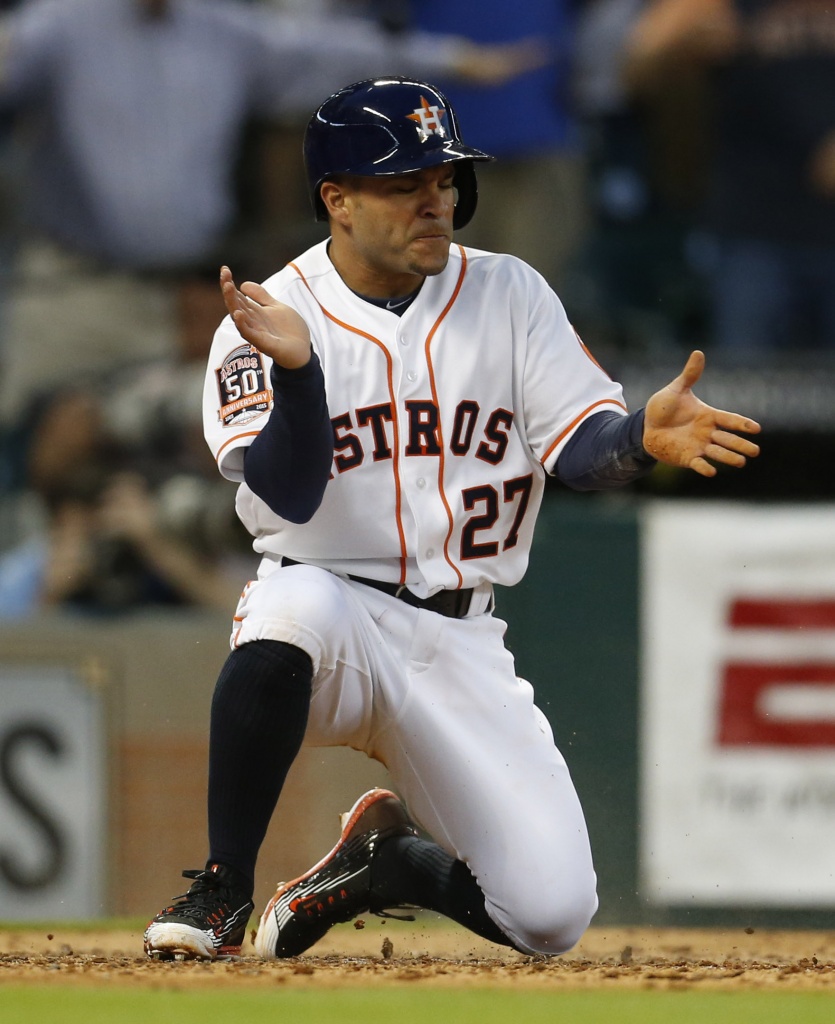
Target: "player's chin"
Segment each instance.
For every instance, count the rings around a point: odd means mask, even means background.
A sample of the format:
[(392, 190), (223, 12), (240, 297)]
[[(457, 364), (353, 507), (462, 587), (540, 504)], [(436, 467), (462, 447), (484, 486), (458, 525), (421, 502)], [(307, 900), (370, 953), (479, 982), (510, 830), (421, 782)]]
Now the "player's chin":
[(445, 236), (427, 236), (413, 240), (410, 249), (410, 260), (412, 272), (427, 276), (431, 276), (441, 273), (448, 263), (451, 240)]

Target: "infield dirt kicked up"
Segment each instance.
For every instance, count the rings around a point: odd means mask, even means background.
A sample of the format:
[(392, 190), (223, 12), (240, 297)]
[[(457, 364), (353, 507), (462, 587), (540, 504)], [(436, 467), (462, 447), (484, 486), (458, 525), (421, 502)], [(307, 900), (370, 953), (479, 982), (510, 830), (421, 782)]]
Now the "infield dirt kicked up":
[(811, 990), (835, 992), (835, 931), (778, 931), (743, 929), (716, 930), (643, 927), (592, 927), (573, 951), (555, 958), (525, 956), (481, 940), (434, 917), (407, 923), (372, 917), (335, 928), (306, 955), (286, 960), (264, 961), (253, 954), (250, 935), (239, 959), (213, 962), (155, 962), (142, 953), (142, 927), (119, 929), (0, 925), (0, 984), (35, 985), (58, 981), (67, 984), (184, 989), (238, 986), (253, 990), (277, 986), (385, 986), (404, 982), (438, 988), (508, 986), (540, 990), (598, 988), (748, 989)]

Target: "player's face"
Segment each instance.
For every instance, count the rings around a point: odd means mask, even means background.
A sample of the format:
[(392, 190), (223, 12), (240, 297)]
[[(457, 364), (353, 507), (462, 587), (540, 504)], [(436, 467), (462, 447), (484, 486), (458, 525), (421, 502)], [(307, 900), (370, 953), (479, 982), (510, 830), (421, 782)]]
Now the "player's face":
[(404, 295), (416, 288), (426, 276), (438, 275), (446, 267), (453, 232), (452, 223), (455, 199), (453, 184), (454, 169), (448, 164), (403, 175), (388, 177), (345, 177), (334, 187), (341, 191), (339, 214), (332, 216), (333, 240), (330, 255), (346, 283), (360, 293), (376, 297), (392, 297)]

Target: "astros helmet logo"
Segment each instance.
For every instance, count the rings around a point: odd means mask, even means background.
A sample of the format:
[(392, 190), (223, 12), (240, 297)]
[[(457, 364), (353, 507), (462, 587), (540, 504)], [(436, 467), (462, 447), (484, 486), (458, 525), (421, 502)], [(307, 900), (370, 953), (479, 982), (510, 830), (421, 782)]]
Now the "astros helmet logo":
[(430, 135), (437, 134), (442, 138), (446, 136), (447, 132), (442, 123), (442, 118), (446, 117), (446, 110), (442, 107), (429, 103), (425, 97), (421, 96), (421, 106), (406, 116), (418, 124), (418, 131), (422, 142), (426, 141)]

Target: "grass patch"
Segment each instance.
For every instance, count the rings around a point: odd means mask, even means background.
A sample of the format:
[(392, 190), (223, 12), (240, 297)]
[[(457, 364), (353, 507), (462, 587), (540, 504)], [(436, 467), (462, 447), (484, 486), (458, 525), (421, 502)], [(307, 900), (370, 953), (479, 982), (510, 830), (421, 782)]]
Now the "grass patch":
[(432, 1019), (447, 1024), (505, 1024), (512, 1020), (533, 1024), (750, 1024), (831, 1024), (833, 1017), (833, 994), (821, 992), (734, 991), (720, 992), (679, 991), (611, 992), (527, 992), (522, 988), (511, 991), (477, 988), (466, 991), (421, 991), (417, 981), (380, 990), (310, 989), (303, 991), (247, 992), (233, 989), (208, 992), (81, 989), (59, 985), (39, 988), (7, 986), (0, 989), (0, 1019), (6, 1024), (114, 1024), (216, 1024), (246, 1020), (280, 1021), (285, 1024), (369, 1024), (395, 1020), (399, 1024), (424, 1024)]

